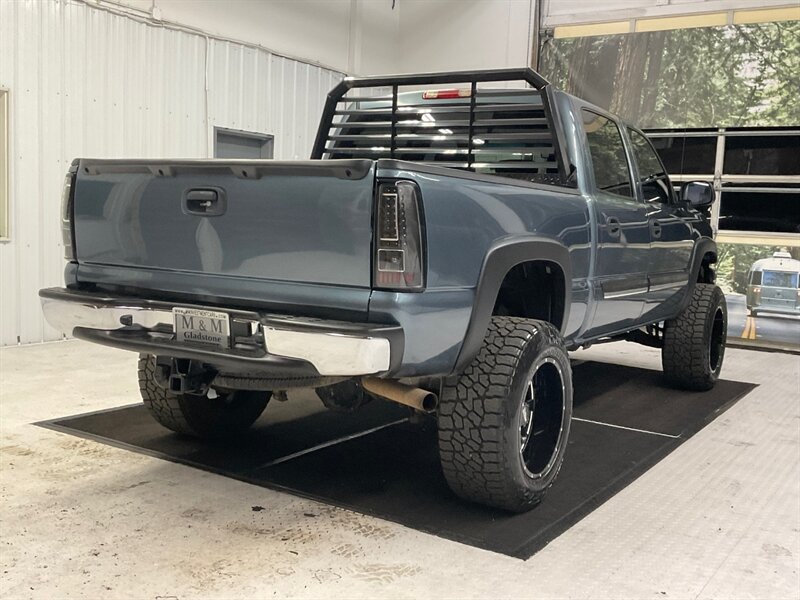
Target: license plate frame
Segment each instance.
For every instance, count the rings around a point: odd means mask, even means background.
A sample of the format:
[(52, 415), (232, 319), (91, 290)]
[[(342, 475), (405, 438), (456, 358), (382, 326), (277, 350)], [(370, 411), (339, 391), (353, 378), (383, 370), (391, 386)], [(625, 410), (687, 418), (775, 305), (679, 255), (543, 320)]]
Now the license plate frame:
[(173, 317), (173, 325), (176, 341), (183, 343), (223, 348), (230, 348), (230, 316), (227, 312), (196, 308), (173, 307), (172, 311)]

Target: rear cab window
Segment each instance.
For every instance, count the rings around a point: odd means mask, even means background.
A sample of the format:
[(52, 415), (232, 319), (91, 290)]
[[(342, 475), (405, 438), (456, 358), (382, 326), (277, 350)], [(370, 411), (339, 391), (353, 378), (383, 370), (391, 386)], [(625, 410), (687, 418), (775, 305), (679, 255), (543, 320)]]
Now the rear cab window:
[(322, 158), (329, 159), (361, 158), (376, 159), (393, 157), (397, 159), (538, 183), (565, 185), (559, 175), (552, 130), (549, 124), (540, 92), (530, 88), (497, 89), (479, 84), (473, 96), (468, 86), (454, 89), (399, 92), (396, 109), (382, 90), (355, 90), (365, 95), (348, 95), (343, 98), (333, 115)]

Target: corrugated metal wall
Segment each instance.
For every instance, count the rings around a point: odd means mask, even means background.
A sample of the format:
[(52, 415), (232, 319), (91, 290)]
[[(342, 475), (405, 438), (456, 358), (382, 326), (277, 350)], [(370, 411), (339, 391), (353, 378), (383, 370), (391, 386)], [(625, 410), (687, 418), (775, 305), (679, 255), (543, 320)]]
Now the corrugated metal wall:
[(199, 158), (211, 156), (214, 126), (274, 134), (276, 159), (308, 158), (326, 93), (342, 78), (342, 74), (278, 56), (260, 49), (166, 28), (65, 0), (0, 1), (0, 86), (10, 90), (10, 242), (0, 242), (0, 345), (56, 340), (62, 336), (42, 320), (37, 293), (41, 287), (61, 285), (63, 264), (58, 218), (62, 179), (73, 157), (102, 157)]

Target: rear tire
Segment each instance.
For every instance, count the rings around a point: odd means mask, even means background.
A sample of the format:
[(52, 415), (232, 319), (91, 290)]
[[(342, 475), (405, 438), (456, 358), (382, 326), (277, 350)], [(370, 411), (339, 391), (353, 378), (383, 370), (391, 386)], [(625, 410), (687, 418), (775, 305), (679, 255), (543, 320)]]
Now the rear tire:
[(711, 389), (718, 379), (723, 362), (727, 331), (727, 308), (724, 295), (720, 288), (712, 284), (696, 283), (690, 303), (678, 317), (665, 322), (662, 355), (662, 365), (666, 378), (671, 384), (684, 389), (703, 391)]
[(210, 398), (206, 395), (175, 394), (157, 385), (155, 379), (155, 359), (153, 355), (141, 354), (138, 362), (139, 386), (143, 402), (154, 419), (163, 426), (177, 433), (208, 439), (228, 439), (233, 438), (247, 430), (264, 411), (272, 392), (239, 390), (219, 395), (215, 398)]
[(566, 449), (572, 412), (572, 383), (569, 359), (559, 333), (550, 323), (511, 317), (492, 317), (484, 342), (477, 356), (461, 375), (444, 380), (438, 411), (440, 461), (448, 484), (457, 495), (467, 500), (516, 512), (525, 512), (538, 504), (554, 481), (561, 467)]

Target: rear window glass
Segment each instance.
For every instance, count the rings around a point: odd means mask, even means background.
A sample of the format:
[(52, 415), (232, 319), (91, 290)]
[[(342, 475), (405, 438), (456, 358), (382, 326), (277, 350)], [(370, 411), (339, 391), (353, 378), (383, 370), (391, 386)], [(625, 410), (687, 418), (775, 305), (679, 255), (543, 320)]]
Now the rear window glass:
[(774, 287), (797, 288), (798, 286), (798, 273), (775, 271), (763, 271), (762, 280), (762, 286)]
[(393, 158), (438, 166), (463, 169), (535, 182), (561, 183), (553, 139), (539, 91), (528, 88), (492, 89), (479, 86), (473, 98), (469, 88), (454, 90), (445, 97), (438, 98), (431, 94), (435, 91), (399, 93), (396, 109), (386, 95), (346, 96), (340, 100), (332, 119), (323, 158)]

